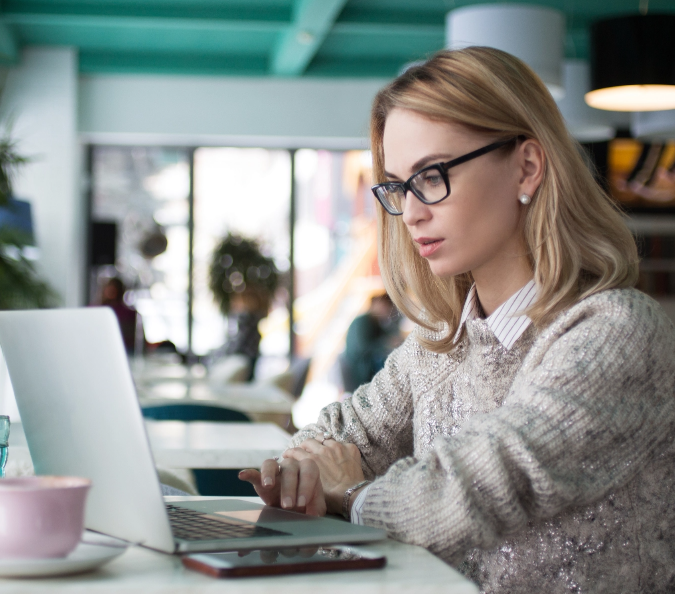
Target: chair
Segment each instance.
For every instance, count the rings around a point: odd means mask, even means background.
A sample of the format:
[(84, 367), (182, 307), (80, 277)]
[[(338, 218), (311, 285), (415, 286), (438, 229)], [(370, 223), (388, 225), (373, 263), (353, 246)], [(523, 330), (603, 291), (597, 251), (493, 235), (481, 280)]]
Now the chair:
[[(186, 421), (235, 422), (251, 422), (250, 418), (242, 412), (214, 405), (193, 403), (171, 403), (173, 404), (147, 405), (142, 408), (143, 417), (150, 419), (168, 421)], [(192, 469), (199, 494), (205, 496), (253, 496), (257, 495), (251, 484), (238, 479), (239, 469)]]
[(239, 411), (214, 405), (195, 403), (170, 403), (172, 404), (151, 405), (147, 405), (142, 408), (143, 417), (156, 420), (191, 421), (234, 422), (250, 422), (251, 420), (247, 415)]
[(306, 383), (312, 358), (298, 358), (294, 360), (286, 371), (264, 381), (263, 384), (270, 384), (285, 391), (290, 394), (296, 399), (300, 397)]

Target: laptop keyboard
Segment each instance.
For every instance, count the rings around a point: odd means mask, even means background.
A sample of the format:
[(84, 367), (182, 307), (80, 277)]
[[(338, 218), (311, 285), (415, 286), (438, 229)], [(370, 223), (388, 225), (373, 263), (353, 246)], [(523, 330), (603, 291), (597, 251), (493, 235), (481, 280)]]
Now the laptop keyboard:
[(235, 519), (217, 518), (202, 512), (173, 505), (167, 504), (166, 508), (174, 537), (189, 541), (198, 541), (224, 539), (260, 537), (290, 535), (287, 533), (267, 528)]

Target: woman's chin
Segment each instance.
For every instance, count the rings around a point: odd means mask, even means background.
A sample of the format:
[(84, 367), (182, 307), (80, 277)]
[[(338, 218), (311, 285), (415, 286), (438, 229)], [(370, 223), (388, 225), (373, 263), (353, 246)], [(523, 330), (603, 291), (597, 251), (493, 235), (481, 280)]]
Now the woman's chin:
[(469, 272), (471, 269), (465, 266), (455, 265), (449, 263), (445, 263), (429, 261), (430, 271), (436, 276), (444, 279), (448, 279), (461, 274)]

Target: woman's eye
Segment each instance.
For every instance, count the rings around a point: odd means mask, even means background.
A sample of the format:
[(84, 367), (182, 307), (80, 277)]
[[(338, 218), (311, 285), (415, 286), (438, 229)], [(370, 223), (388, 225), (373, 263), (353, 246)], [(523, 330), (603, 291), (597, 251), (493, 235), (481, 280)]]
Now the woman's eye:
[(436, 173), (430, 173), (424, 175), (423, 179), (424, 185), (430, 187), (437, 186), (443, 183), (442, 177)]

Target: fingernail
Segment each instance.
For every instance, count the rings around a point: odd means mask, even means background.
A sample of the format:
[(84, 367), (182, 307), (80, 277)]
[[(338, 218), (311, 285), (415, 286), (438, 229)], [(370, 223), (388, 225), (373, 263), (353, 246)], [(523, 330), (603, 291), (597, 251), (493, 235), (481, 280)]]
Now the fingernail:
[(285, 497), (282, 501), (282, 507), (284, 508), (288, 508), (292, 507), (292, 499), (289, 497)]
[(238, 476), (240, 477), (244, 472), (243, 470), (241, 471), (239, 471)]
[(304, 507), (306, 504), (306, 500), (304, 496), (299, 496), (297, 503), (297, 506), (300, 507)]
[(263, 479), (263, 485), (265, 486), (269, 486), (273, 485), (273, 478), (268, 476)]

